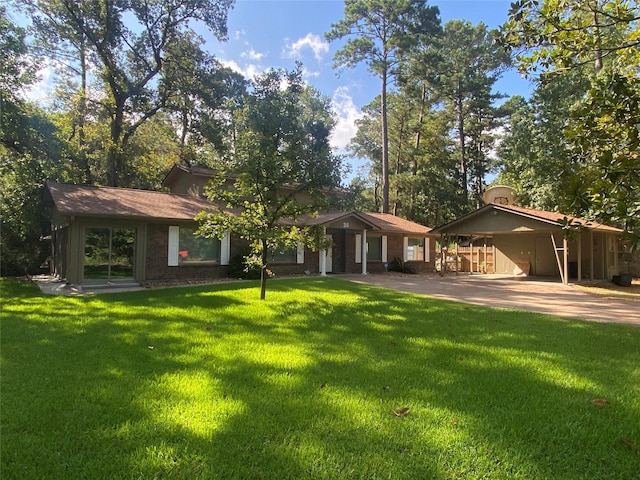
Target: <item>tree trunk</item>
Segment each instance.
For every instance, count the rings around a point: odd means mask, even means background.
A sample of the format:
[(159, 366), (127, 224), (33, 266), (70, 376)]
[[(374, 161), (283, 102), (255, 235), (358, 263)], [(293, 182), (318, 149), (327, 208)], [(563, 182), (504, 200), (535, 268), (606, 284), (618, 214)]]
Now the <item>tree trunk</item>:
[(265, 300), (266, 296), (266, 285), (268, 276), (267, 271), (267, 264), (268, 256), (267, 245), (266, 240), (262, 240), (262, 250), (261, 283), (260, 300)]
[[(459, 92), (456, 101), (457, 117), (460, 153), (460, 164), (461, 184), (464, 200), (468, 202), (468, 178), (466, 152), (465, 131), (463, 104), (463, 99)], [(458, 84), (458, 91), (461, 92), (461, 86), (459, 81)]]
[(601, 71), (603, 67), (603, 62), (601, 46), (601, 37), (599, 21), (597, 11), (595, 10), (593, 11), (594, 27), (594, 33), (596, 41), (595, 52), (595, 61), (594, 66), (596, 74)]
[(80, 40), (79, 53), (81, 80), (79, 105), (78, 134), (78, 140), (81, 166), (84, 172), (84, 181), (88, 184), (93, 184), (92, 174), (87, 156), (86, 137), (85, 128), (87, 113), (87, 71), (86, 50), (84, 25), (80, 34)]
[(107, 159), (107, 178), (109, 186), (115, 187), (120, 186), (121, 167), (122, 159), (121, 145), (124, 125), (124, 101), (117, 97), (114, 100), (110, 134), (110, 144), (108, 148)]
[(387, 109), (387, 72), (385, 67), (382, 73), (381, 107), (382, 139), (382, 213), (389, 213), (389, 163), (388, 140)]

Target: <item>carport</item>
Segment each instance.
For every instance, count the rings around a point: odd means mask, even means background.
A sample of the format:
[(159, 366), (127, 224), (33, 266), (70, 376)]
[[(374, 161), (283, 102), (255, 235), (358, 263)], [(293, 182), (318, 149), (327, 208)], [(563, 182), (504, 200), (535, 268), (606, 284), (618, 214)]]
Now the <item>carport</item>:
[[(560, 213), (526, 208), (506, 203), (490, 203), (466, 215), (433, 230), (432, 233), (441, 235), (441, 245), (454, 244), (456, 262), (459, 258), (458, 249), (461, 243), (476, 239), (491, 238), (493, 253), (493, 273), (500, 274), (551, 277), (558, 277), (566, 285), (571, 277), (579, 280), (611, 279), (613, 275), (619, 275), (618, 245), (623, 231), (617, 228), (579, 218), (567, 216)], [(477, 267), (471, 261), (471, 273)]]

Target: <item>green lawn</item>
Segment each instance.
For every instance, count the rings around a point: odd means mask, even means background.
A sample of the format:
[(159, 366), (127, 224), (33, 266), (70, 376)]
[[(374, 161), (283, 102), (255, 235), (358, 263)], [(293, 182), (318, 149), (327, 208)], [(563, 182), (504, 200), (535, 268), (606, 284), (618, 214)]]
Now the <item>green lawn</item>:
[[(259, 302), (256, 282), (168, 289), (75, 298), (42, 296), (32, 284), (2, 281), (1, 366), (1, 479), (229, 479), (343, 479), (640, 479), (640, 328), (564, 320), (539, 314), (488, 309), (353, 284), (339, 279), (304, 279), (270, 281), (266, 302)], [(408, 407), (406, 416), (395, 416), (393, 411)]]

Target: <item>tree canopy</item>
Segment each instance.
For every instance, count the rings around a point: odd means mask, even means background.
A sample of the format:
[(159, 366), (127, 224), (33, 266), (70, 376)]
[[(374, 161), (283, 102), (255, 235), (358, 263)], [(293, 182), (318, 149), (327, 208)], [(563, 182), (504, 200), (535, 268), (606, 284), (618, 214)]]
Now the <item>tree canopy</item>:
[(204, 212), (198, 217), (202, 224), (198, 233), (207, 237), (223, 238), (230, 231), (251, 243), (251, 257), (261, 269), (261, 299), (265, 298), (270, 255), (283, 249), (297, 248), (298, 244), (320, 249), (324, 241), (319, 231), (295, 226), (295, 220), (304, 214), (312, 214), (327, 206), (328, 193), (340, 184), (341, 162), (330, 152), (329, 137), (334, 122), (329, 112), (329, 101), (302, 81), (302, 71), (300, 66), (296, 71), (271, 70), (252, 81), (252, 90), (243, 107), (235, 112), (234, 125), (236, 130), (232, 156), (226, 163), (218, 167), (218, 174), (207, 190), (207, 195), (218, 207), (210, 212)]

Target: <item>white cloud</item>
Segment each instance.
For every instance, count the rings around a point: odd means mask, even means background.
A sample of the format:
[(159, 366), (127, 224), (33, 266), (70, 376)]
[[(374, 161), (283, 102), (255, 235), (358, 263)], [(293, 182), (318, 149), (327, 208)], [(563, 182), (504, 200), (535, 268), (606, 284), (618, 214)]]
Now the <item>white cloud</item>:
[(308, 70), (305, 68), (303, 68), (302, 71), (302, 75), (304, 79), (318, 78), (320, 76), (320, 72), (316, 71), (312, 71)]
[(287, 43), (284, 53), (284, 56), (290, 58), (300, 58), (303, 50), (309, 48), (312, 50), (317, 61), (321, 61), (324, 55), (329, 52), (329, 43), (324, 40), (317, 34), (308, 33), (306, 36), (299, 39), (292, 44)]
[(39, 80), (35, 83), (31, 84), (28, 88), (24, 90), (24, 98), (29, 101), (42, 105), (48, 104), (52, 99), (54, 84), (53, 80), (55, 75), (55, 63), (50, 60), (44, 61), (44, 63), (42, 68), (38, 70), (36, 76)]
[(256, 64), (246, 64), (243, 68), (234, 60), (228, 60), (220, 59), (220, 62), (226, 67), (242, 75), (248, 79), (255, 79), (259, 74), (263, 73), (265, 69), (261, 66)]
[(248, 51), (241, 53), (241, 58), (246, 58), (250, 60), (258, 61), (262, 59), (265, 55), (265, 54), (257, 52), (253, 49), (249, 49)]
[(337, 150), (345, 149), (351, 140), (355, 135), (357, 131), (356, 121), (364, 116), (359, 108), (354, 103), (352, 98), (349, 93), (348, 87), (342, 86), (336, 89), (332, 98), (332, 108), (337, 118), (337, 122), (330, 139), (331, 146)]

